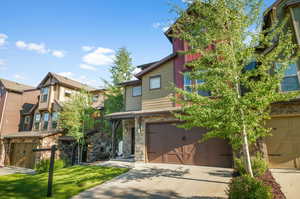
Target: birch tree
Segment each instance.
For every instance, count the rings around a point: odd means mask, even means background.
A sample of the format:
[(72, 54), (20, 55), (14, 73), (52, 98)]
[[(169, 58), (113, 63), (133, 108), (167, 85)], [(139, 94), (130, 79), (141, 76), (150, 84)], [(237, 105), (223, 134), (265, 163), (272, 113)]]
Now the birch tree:
[[(174, 114), (176, 117), (187, 122), (179, 127), (188, 129), (194, 127), (204, 127), (210, 130), (203, 136), (203, 141), (216, 137), (228, 140), (234, 150), (240, 151), (242, 149), (246, 168), (249, 175), (253, 176), (250, 157), (249, 145), (270, 134), (270, 129), (266, 128), (266, 122), (270, 117), (270, 105), (275, 102), (286, 101), (295, 97), (297, 93), (291, 92), (287, 93), (279, 92), (281, 82), (288, 65), (298, 57), (296, 47), (292, 42), (292, 34), (287, 25), (287, 20), (281, 24), (276, 23), (266, 30), (260, 31), (262, 15), (261, 6), (263, 1), (251, 0), (192, 0), (187, 10), (178, 9), (179, 18), (173, 27), (170, 36), (186, 41), (189, 47), (186, 51), (181, 53), (185, 55), (193, 55), (194, 59), (186, 64), (190, 78), (198, 83), (188, 90), (176, 89), (178, 94), (175, 101), (182, 106), (182, 112)], [(204, 96), (198, 91), (210, 92), (210, 97)]]

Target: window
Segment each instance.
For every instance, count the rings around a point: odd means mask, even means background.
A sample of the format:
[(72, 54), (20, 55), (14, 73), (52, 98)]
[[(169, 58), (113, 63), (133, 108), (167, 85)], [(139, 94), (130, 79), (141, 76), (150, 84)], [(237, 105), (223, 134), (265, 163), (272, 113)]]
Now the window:
[(42, 116), (38, 113), (36, 113), (34, 119), (34, 128), (35, 130), (39, 130), (40, 123), (41, 117)]
[(49, 88), (47, 87), (43, 88), (41, 90), (41, 102), (43, 103), (48, 101), (48, 98)]
[[(211, 96), (211, 93), (208, 91), (198, 90), (198, 94), (204, 96)], [(198, 80), (197, 79), (196, 84), (200, 85), (198, 84), (202, 84), (205, 82), (202, 80)]]
[(49, 117), (49, 113), (44, 113), (43, 116), (43, 124), (42, 128), (43, 130), (47, 130), (48, 129)]
[(161, 87), (161, 76), (153, 76), (155, 77), (150, 77), (150, 87), (149, 85), (150, 90), (155, 89), (160, 89)]
[(143, 95), (142, 94), (142, 87), (140, 86), (136, 86), (132, 88), (132, 96), (134, 97)]
[(189, 74), (187, 73), (185, 73), (184, 76), (184, 90), (190, 92), (192, 92), (192, 81)]
[(4, 87), (0, 87), (0, 97), (3, 96), (4, 96), (5, 92), (5, 88)]
[(25, 116), (24, 119), (24, 129), (22, 130), (29, 130), (30, 128), (30, 123), (31, 117), (29, 116)]
[(298, 76), (298, 67), (297, 63), (293, 63), (292, 65), (291, 63), (285, 73), (285, 75), (281, 84), (281, 90), (284, 91), (291, 91), (300, 90), (300, 86)]
[(65, 90), (65, 97), (70, 97), (71, 96), (72, 92), (68, 90)]
[(99, 96), (100, 95), (94, 95), (93, 98), (93, 102), (95, 102), (93, 103), (98, 102)]
[(57, 127), (58, 121), (57, 123), (58, 119), (58, 113), (57, 112), (53, 112), (52, 115), (51, 120), (52, 118), (52, 129), (56, 129)]

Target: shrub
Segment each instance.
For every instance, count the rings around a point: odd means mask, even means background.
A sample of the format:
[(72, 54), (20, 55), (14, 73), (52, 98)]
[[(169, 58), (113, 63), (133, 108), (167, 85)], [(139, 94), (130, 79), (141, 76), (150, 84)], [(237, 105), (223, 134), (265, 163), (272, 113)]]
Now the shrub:
[[(268, 166), (265, 160), (258, 154), (256, 157), (252, 158), (251, 159), (253, 174), (256, 177), (262, 176), (267, 170), (268, 168)], [(244, 175), (247, 174), (243, 159), (241, 158), (236, 158), (234, 159), (235, 163), (235, 167), (237, 171), (240, 175)]]
[(227, 189), (227, 194), (229, 199), (272, 199), (273, 197), (271, 191), (271, 187), (265, 185), (259, 180), (248, 175), (242, 175), (244, 176), (237, 177), (232, 180), (228, 190)]
[[(36, 172), (41, 173), (48, 172), (49, 170), (50, 164), (50, 160), (48, 159), (43, 159), (45, 160), (41, 160), (38, 164), (37, 163), (35, 168)], [(57, 159), (59, 160), (55, 160), (54, 169), (55, 170), (64, 168), (68, 166), (68, 165), (65, 160)]]

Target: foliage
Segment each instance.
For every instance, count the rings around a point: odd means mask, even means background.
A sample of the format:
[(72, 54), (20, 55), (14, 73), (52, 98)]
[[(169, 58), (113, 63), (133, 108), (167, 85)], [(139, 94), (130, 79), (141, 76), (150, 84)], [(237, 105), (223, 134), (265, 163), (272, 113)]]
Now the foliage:
[(227, 189), (227, 194), (229, 199), (270, 199), (274, 198), (272, 196), (271, 189), (269, 186), (265, 186), (261, 181), (248, 175), (242, 175), (244, 176), (237, 177), (232, 180), (228, 190)]
[[(170, 36), (187, 42), (189, 47), (186, 51), (181, 53), (187, 55), (196, 55), (193, 60), (187, 63), (186, 67), (190, 69), (188, 73), (192, 80), (199, 80), (203, 82), (192, 86), (192, 92), (181, 89), (177, 89), (176, 103), (182, 105), (182, 111), (174, 116), (185, 122), (181, 127), (189, 129), (193, 127), (206, 127), (209, 131), (202, 140), (206, 140), (215, 137), (228, 139), (235, 150), (239, 150), (243, 147), (247, 162), (247, 170), (251, 170), (248, 142), (253, 143), (258, 139), (268, 135), (270, 130), (265, 127), (266, 120), (270, 119), (270, 105), (275, 102), (289, 100), (299, 94), (292, 92), (286, 93), (278, 92), (280, 84), (289, 63), (293, 62), (298, 54), (296, 47), (292, 42), (292, 35), (290, 29), (283, 24), (276, 24), (265, 30), (259, 31), (261, 20), (260, 14), (262, 1), (254, 0), (193, 0), (188, 11), (179, 9), (178, 13), (180, 17), (173, 27)], [(198, 94), (198, 91), (210, 92), (213, 97), (206, 97)], [(245, 67), (254, 61), (257, 63), (254, 69), (249, 69)], [(269, 53), (265, 53), (261, 50), (272, 49)], [(275, 62), (278, 67), (273, 67)]]
[[(85, 144), (85, 133), (89, 131), (94, 129), (97, 122), (93, 116), (98, 110), (92, 106), (93, 102), (92, 95), (87, 91), (83, 90), (78, 93), (74, 93), (68, 101), (63, 104), (63, 109), (60, 113), (59, 118), (59, 125), (61, 129), (65, 129), (68, 135), (73, 137), (77, 142), (79, 146)], [(81, 156), (81, 152), (78, 152), (78, 157), (82, 157)], [(78, 158), (79, 163), (81, 158)]]
[[(53, 194), (53, 198), (60, 199), (66, 199), (70, 198), (78, 193), (90, 188), (103, 183), (111, 179), (128, 171), (128, 169), (120, 168), (114, 168), (94, 166), (75, 166), (73, 167), (59, 169), (54, 172)], [(12, 175), (0, 176), (0, 199), (16, 199), (14, 198), (23, 199), (41, 199), (46, 198), (48, 174), (46, 173), (42, 173), (40, 174), (32, 175), (16, 174)]]
[(110, 71), (112, 75), (113, 85), (118, 85), (118, 84), (132, 79), (133, 78), (133, 74), (134, 68), (132, 64), (132, 59), (130, 54), (126, 48), (124, 47), (118, 50), (115, 57), (114, 62), (110, 69)]
[[(45, 159), (41, 160), (37, 165), (36, 163), (36, 167), (35, 169), (37, 173), (41, 173), (48, 172), (49, 170), (50, 164), (50, 160), (48, 159)], [(55, 160), (54, 166), (54, 170), (56, 170), (64, 168), (68, 166), (68, 163), (66, 161), (59, 159), (57, 160)]]
[[(268, 166), (265, 160), (259, 155), (256, 156), (252, 158), (251, 158), (253, 173), (255, 177), (257, 177), (261, 176), (267, 171), (268, 167)], [(247, 174), (247, 172), (244, 164), (244, 160), (241, 158), (235, 158), (234, 160), (236, 169), (239, 173), (239, 174), (243, 175)]]

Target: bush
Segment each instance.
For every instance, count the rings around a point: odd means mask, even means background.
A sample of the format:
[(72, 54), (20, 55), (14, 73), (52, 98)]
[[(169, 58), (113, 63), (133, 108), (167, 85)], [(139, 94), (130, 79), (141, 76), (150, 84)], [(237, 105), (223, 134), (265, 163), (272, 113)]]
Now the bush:
[[(50, 164), (50, 160), (48, 159), (43, 159), (45, 160), (41, 160), (38, 164), (37, 163), (35, 169), (37, 173), (41, 173), (48, 172), (49, 170)], [(65, 160), (57, 159), (59, 160), (55, 160), (54, 169), (55, 170), (64, 168), (68, 166), (68, 165)]]
[[(252, 158), (251, 159), (253, 174), (256, 177), (262, 176), (267, 170), (268, 168), (268, 166), (265, 160), (258, 154), (256, 157)], [(240, 175), (244, 175), (247, 174), (243, 159), (241, 158), (236, 158), (234, 159), (235, 163), (235, 167), (237, 171)]]
[(242, 175), (244, 176), (237, 177), (232, 180), (228, 190), (227, 189), (227, 194), (229, 199), (272, 199), (273, 197), (271, 191), (271, 187), (265, 185), (259, 180), (248, 175)]

